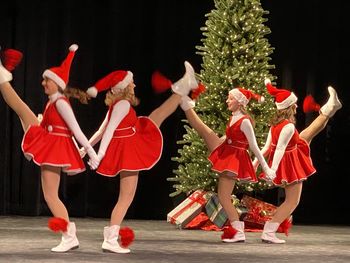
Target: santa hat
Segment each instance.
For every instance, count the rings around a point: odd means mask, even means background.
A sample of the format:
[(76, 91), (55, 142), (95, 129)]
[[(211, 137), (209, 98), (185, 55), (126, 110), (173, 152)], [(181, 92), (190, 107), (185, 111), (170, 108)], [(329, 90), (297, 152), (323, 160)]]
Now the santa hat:
[(78, 45), (74, 44), (69, 47), (69, 52), (66, 58), (59, 67), (55, 67), (48, 69), (44, 70), (43, 77), (46, 77), (51, 79), (56, 82), (56, 84), (64, 90), (69, 80), (69, 76), (71, 64), (75, 54), (75, 52), (78, 48)]
[(272, 86), (270, 79), (265, 79), (265, 85), (267, 88), (268, 93), (275, 98), (275, 103), (277, 107), (278, 110), (286, 109), (297, 102), (297, 98), (295, 94), (292, 92), (288, 90), (284, 89), (278, 89), (274, 86)]
[(259, 103), (264, 102), (264, 97), (260, 95), (256, 94), (249, 90), (241, 88), (235, 88), (231, 90), (230, 89), (229, 94), (232, 94), (235, 99), (242, 105), (245, 106), (249, 103), (250, 99), (254, 99), (258, 101)]
[(133, 74), (131, 71), (117, 70), (113, 72), (104, 77), (98, 81), (96, 83), (93, 87), (91, 87), (87, 90), (87, 94), (90, 96), (95, 98), (97, 95), (97, 93), (106, 90), (111, 89), (112, 93), (116, 92), (116, 91), (125, 89), (133, 80)]

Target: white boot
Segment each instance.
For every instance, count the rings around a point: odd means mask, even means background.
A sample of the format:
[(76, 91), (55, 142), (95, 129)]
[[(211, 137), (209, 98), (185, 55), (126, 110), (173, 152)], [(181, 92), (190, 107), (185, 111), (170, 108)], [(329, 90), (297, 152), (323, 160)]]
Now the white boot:
[(171, 87), (173, 92), (182, 96), (184, 96), (188, 95), (190, 91), (196, 89), (198, 85), (197, 81), (195, 77), (195, 73), (193, 68), (189, 62), (185, 61), (184, 66), (185, 64), (186, 71), (184, 75), (181, 79), (174, 83), (173, 83)]
[(0, 59), (0, 84), (2, 84), (6, 82), (10, 82), (12, 79), (12, 75), (2, 64)]
[(186, 95), (187, 96), (182, 96), (180, 106), (184, 112), (185, 111), (186, 111), (195, 107), (195, 101), (190, 98), (190, 97)]
[(232, 243), (241, 242), (245, 242), (244, 224), (244, 222), (242, 221), (235, 221), (231, 223), (232, 227), (237, 230), (237, 232), (233, 238), (229, 239), (222, 239), (223, 242)]
[(277, 222), (273, 222), (267, 221), (264, 226), (263, 232), (261, 236), (262, 241), (266, 243), (281, 244), (285, 243), (287, 241), (277, 238), (275, 234), (280, 224)]
[(326, 104), (321, 107), (320, 112), (324, 115), (330, 118), (334, 115), (336, 111), (340, 109), (342, 106), (341, 102), (339, 100), (336, 92), (334, 88), (330, 86), (328, 88), (329, 95), (330, 95), (328, 100)]
[(118, 239), (120, 227), (119, 225), (115, 225), (108, 227), (104, 227), (104, 241), (102, 245), (102, 248), (103, 252), (123, 253), (130, 253), (130, 249), (121, 247), (118, 242)]
[(66, 252), (73, 249), (77, 249), (79, 246), (79, 242), (76, 235), (76, 227), (74, 223), (73, 222), (69, 222), (67, 227), (67, 231), (63, 233), (62, 232), (62, 236), (61, 243), (57, 246), (51, 249), (52, 252), (62, 252), (60, 253)]

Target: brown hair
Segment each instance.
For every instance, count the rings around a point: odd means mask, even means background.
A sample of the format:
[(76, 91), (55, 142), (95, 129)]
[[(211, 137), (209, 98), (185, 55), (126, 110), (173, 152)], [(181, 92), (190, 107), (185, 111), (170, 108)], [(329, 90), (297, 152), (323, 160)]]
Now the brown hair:
[(126, 88), (122, 89), (120, 89), (112, 93), (111, 90), (107, 92), (105, 100), (105, 104), (108, 106), (110, 106), (118, 100), (126, 99), (126, 100), (130, 101), (131, 105), (136, 106), (139, 104), (139, 100), (135, 95), (135, 94), (130, 92), (130, 89)]
[(276, 125), (285, 119), (288, 120), (294, 124), (296, 123), (295, 115), (294, 111), (295, 107), (295, 104), (292, 104), (292, 105), (285, 109), (277, 110), (271, 121), (271, 125)]

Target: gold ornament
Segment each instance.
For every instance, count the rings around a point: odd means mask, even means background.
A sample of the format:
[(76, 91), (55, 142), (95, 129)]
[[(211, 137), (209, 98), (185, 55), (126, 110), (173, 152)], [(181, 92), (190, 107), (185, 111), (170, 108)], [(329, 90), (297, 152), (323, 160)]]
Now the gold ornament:
[(266, 210), (262, 210), (260, 213), (261, 216), (264, 217), (268, 215), (266, 214), (268, 214)]

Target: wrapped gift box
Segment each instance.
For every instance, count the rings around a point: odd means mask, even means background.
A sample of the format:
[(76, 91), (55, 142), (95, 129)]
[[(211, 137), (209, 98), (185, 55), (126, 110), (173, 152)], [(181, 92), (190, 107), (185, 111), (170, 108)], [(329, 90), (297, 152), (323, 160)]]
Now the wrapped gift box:
[(242, 218), (245, 223), (245, 227), (247, 228), (258, 229), (263, 229), (265, 222), (270, 220), (274, 214), (276, 210), (277, 207), (271, 204), (252, 197), (246, 195), (245, 194), (241, 200), (241, 204), (246, 207), (247, 211), (246, 212), (243, 216)]
[(218, 196), (215, 194), (213, 194), (205, 206), (205, 210), (207, 215), (211, 221), (212, 222), (218, 227), (221, 228), (227, 223), (228, 218), (226, 213), (219, 202)]
[(167, 218), (167, 222), (174, 224), (179, 228), (183, 228), (194, 218), (203, 211), (205, 205), (209, 199), (212, 195), (212, 192), (207, 192), (200, 190), (196, 190), (182, 202), (176, 207), (168, 213)]
[[(219, 228), (223, 228), (225, 225), (229, 224), (227, 215), (225, 211), (221, 205), (218, 198), (217, 194), (214, 193), (210, 198), (205, 207), (205, 210), (207, 215), (211, 221), (212, 222)], [(235, 195), (232, 195), (232, 204), (236, 209), (239, 215), (241, 216), (245, 209), (246, 208), (241, 206), (240, 201)]]

